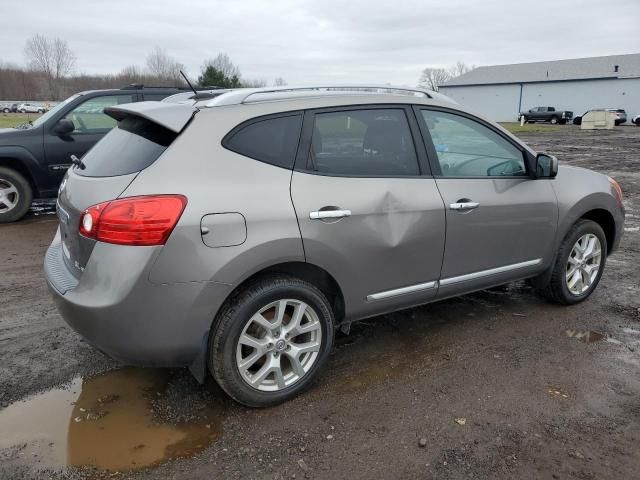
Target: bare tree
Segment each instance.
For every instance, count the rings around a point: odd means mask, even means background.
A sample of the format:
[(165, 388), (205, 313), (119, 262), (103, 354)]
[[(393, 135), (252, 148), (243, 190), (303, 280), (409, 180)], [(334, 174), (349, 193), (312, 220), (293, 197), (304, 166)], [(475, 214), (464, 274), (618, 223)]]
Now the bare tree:
[(287, 86), (288, 84), (284, 78), (282, 77), (276, 77), (274, 80), (274, 86)]
[(451, 79), (451, 74), (446, 70), (442, 68), (434, 68), (426, 67), (422, 72), (421, 76), (419, 80), (418, 86), (424, 88), (437, 92), (442, 84)]
[(160, 47), (158, 45), (147, 57), (146, 61), (147, 69), (151, 75), (163, 81), (175, 84), (182, 84), (180, 71), (184, 69), (184, 65), (168, 55), (166, 51)]
[(462, 75), (467, 73), (475, 68), (475, 65), (468, 66), (464, 62), (460, 61), (459, 60), (456, 64), (449, 69), (449, 72), (452, 78), (454, 78)]
[(267, 81), (263, 79), (241, 79), (240, 83), (242, 87), (259, 88), (268, 86), (267, 85)]
[(69, 47), (66, 41), (59, 38), (51, 39), (39, 34), (29, 38), (24, 49), (24, 53), (31, 68), (36, 71), (41, 72), (45, 77), (47, 81), (51, 99), (59, 99), (61, 81), (72, 72), (76, 61), (76, 57)]

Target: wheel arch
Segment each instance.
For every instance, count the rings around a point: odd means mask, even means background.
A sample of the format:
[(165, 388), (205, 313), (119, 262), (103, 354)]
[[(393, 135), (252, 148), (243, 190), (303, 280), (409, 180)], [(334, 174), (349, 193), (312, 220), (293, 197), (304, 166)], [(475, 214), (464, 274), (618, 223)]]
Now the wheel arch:
[(599, 208), (588, 211), (579, 218), (593, 221), (599, 225), (604, 231), (607, 243), (607, 254), (608, 256), (611, 252), (616, 240), (616, 226), (614, 217), (608, 210)]
[(39, 165), (37, 161), (30, 152), (22, 147), (13, 147), (9, 146), (0, 148), (0, 166), (3, 167), (13, 169), (25, 177), (32, 189), (34, 198), (38, 196), (42, 193), (39, 184), (38, 186)]
[(27, 181), (32, 189), (34, 198), (39, 195), (39, 190), (36, 184), (32, 174), (29, 168), (23, 162), (16, 158), (9, 156), (5, 157), (0, 155), (0, 167), (3, 167), (14, 170), (22, 175)]
[(344, 317), (345, 309), (344, 296), (341, 288), (333, 275), (324, 269), (314, 264), (302, 261), (287, 261), (267, 266), (253, 273), (239, 282), (226, 298), (223, 303), (234, 297), (239, 292), (248, 285), (258, 280), (267, 276), (284, 275), (292, 276), (308, 282), (317, 287), (327, 298), (331, 304), (336, 321), (338, 325)]

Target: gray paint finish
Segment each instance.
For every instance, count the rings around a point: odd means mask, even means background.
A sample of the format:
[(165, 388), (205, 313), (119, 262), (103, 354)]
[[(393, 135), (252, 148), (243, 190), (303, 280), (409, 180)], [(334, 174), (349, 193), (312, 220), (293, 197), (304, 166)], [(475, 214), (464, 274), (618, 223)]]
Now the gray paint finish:
[[(92, 343), (110, 355), (128, 363), (171, 366), (188, 365), (198, 357), (216, 314), (232, 292), (250, 277), (268, 267), (308, 263), (324, 270), (337, 281), (344, 297), (345, 321), (356, 320), (534, 275), (550, 267), (561, 240), (576, 219), (596, 208), (609, 213), (616, 223), (616, 244), (621, 236), (624, 212), (617, 204), (607, 177), (587, 170), (562, 167), (554, 180), (525, 178), (435, 179), (431, 177), (362, 178), (316, 175), (269, 165), (224, 149), (220, 141), (233, 127), (248, 119), (277, 112), (345, 105), (410, 103), (454, 107), (448, 102), (395, 95), (365, 95), (301, 98), (251, 104), (203, 108), (157, 161), (137, 175), (104, 179), (79, 178), (70, 170), (61, 198), (63, 208), (71, 210), (73, 217), (66, 230), (71, 242), (90, 242), (73, 249), (70, 260), (84, 264), (74, 273), (78, 285), (62, 294), (55, 289), (51, 265), (46, 268), (52, 293), (65, 320)], [(184, 213), (164, 246), (132, 247), (80, 239), (76, 230), (81, 212), (92, 204), (119, 197), (155, 194), (181, 194), (189, 198)], [(246, 240), (239, 244), (227, 238), (220, 249), (205, 245), (202, 234), (203, 220), (215, 213), (232, 214), (230, 224), (237, 228), (240, 214), (246, 223)], [(309, 213), (330, 207), (351, 211), (349, 217), (311, 220)], [(467, 213), (448, 210), (448, 205), (464, 198), (479, 202), (479, 207)], [(55, 237), (45, 261), (51, 263), (63, 237)], [(225, 223), (214, 216), (210, 231)]]

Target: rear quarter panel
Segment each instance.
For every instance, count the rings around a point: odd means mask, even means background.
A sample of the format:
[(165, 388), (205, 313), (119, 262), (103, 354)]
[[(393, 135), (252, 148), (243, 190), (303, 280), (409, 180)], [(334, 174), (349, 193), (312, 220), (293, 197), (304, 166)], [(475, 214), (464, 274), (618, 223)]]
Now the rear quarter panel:
[[(160, 284), (184, 282), (212, 282), (236, 285), (253, 273), (274, 264), (290, 261), (304, 261), (304, 254), (296, 217), (290, 195), (291, 171), (255, 160), (227, 150), (220, 145), (223, 137), (236, 125), (247, 119), (260, 114), (259, 108), (246, 107), (236, 108), (219, 107), (199, 112), (172, 145), (151, 167), (141, 172), (123, 196), (169, 193), (182, 194), (188, 198), (188, 204), (177, 226), (159, 255), (149, 276), (151, 282)], [(241, 213), (246, 220), (247, 238), (241, 245), (213, 248), (204, 244), (200, 230), (200, 222), (205, 215), (232, 212)]]

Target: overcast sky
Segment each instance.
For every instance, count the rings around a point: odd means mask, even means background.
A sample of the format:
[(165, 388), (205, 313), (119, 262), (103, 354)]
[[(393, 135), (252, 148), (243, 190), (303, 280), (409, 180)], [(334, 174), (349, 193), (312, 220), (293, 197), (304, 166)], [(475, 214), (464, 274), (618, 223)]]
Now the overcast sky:
[(144, 65), (146, 55), (158, 45), (185, 65), (190, 75), (196, 77), (204, 59), (225, 51), (239, 67), (245, 78), (271, 81), (281, 75), (290, 85), (328, 82), (416, 84), (421, 70), (427, 66), (449, 66), (460, 60), (468, 64), (488, 65), (640, 52), (640, 0), (440, 0), (393, 1), (389, 0), (253, 0), (249, 1), (175, 0), (134, 1), (118, 0), (0, 0), (0, 61), (24, 64), (23, 49), (27, 38), (37, 33), (65, 39), (77, 56), (76, 73), (114, 73), (131, 64)]

